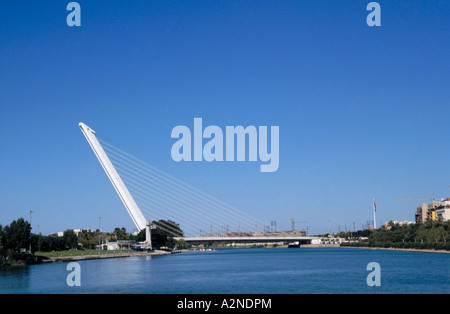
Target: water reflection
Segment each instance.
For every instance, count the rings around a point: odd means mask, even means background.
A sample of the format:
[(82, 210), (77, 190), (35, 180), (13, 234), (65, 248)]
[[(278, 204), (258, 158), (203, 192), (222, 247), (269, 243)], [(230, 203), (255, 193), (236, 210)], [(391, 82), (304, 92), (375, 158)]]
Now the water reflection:
[(0, 292), (5, 293), (13, 290), (20, 289), (20, 290), (29, 288), (30, 278), (30, 270), (29, 266), (7, 266), (5, 267), (0, 267)]

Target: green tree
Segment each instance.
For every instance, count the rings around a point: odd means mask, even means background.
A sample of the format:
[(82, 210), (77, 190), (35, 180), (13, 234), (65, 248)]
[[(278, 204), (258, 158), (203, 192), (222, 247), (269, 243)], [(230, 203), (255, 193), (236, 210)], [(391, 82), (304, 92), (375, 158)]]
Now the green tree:
[(1, 266), (4, 262), (6, 257), (6, 252), (4, 243), (3, 228), (1, 224), (0, 227), (0, 264)]
[(41, 236), (38, 241), (38, 250), (41, 251), (45, 252), (52, 251), (59, 251), (64, 250), (66, 249), (65, 242), (63, 238), (56, 235), (50, 235), (48, 236)]
[(185, 240), (183, 239), (181, 239), (176, 242), (176, 247), (179, 249), (185, 249), (187, 248), (187, 244)]
[(134, 240), (138, 242), (142, 242), (146, 240), (146, 229), (142, 229), (134, 238)]
[(63, 238), (64, 247), (67, 249), (71, 249), (75, 247), (78, 243), (78, 238), (74, 231), (69, 229), (69, 230), (64, 231), (63, 235), (62, 239)]
[(84, 229), (81, 233), (80, 237), (78, 238), (78, 242), (81, 244), (84, 249), (94, 249), (98, 243), (98, 233), (97, 235), (91, 232), (88, 232), (85, 230)]
[(176, 243), (175, 237), (183, 237), (184, 233), (181, 229), (178, 224), (173, 221), (167, 220), (159, 220), (151, 222), (156, 226), (156, 240), (157, 242), (156, 247), (162, 247), (166, 246), (172, 249), (175, 247)]
[(128, 234), (125, 228), (124, 227), (120, 228), (118, 228), (116, 227), (113, 232), (114, 236), (115, 236), (116, 240), (128, 240), (129, 238)]
[(3, 228), (4, 238), (5, 247), (7, 251), (7, 256), (15, 258), (19, 257), (21, 248), (27, 248), (29, 244), (30, 238), (31, 227), (30, 223), (26, 221), (22, 218), (18, 218), (20, 219), (15, 220), (8, 225)]

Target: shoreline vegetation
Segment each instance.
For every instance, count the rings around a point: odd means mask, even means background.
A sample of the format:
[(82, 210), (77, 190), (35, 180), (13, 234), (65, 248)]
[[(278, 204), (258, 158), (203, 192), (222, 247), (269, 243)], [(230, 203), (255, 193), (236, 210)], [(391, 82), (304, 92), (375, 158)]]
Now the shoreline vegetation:
[[(155, 250), (149, 251), (119, 250), (105, 250), (106, 245), (101, 245), (101, 250), (98, 249), (99, 229), (91, 233), (84, 233), (78, 236), (71, 230), (66, 230), (62, 237), (55, 235), (44, 236), (31, 233), (31, 225), (21, 217), (5, 227), (0, 226), (0, 267), (7, 266), (17, 266), (62, 261), (141, 256), (162, 255), (190, 251), (190, 247), (182, 240), (177, 241), (162, 230), (157, 228), (157, 243)], [(353, 232), (341, 232), (334, 236), (345, 239), (340, 245), (327, 244), (311, 245), (301, 245), (301, 248), (317, 248), (333, 247), (369, 249), (434, 253), (450, 253), (450, 221), (434, 221), (428, 220), (421, 224), (414, 224), (402, 225), (390, 222), (381, 228), (373, 230), (364, 230)], [(145, 235), (142, 231), (136, 236), (127, 233), (125, 229), (116, 228), (115, 232), (105, 235), (110, 240), (130, 240), (141, 241), (145, 240)], [(249, 245), (240, 247), (244, 248), (281, 247), (288, 247), (284, 245)], [(224, 244), (214, 244), (202, 248), (232, 248)], [(29, 254), (28, 246), (31, 246), (33, 254)], [(180, 235), (184, 233), (180, 230)], [(175, 226), (179, 226), (171, 222)]]
[(357, 237), (354, 232), (339, 233), (338, 236), (346, 239), (346, 242), (341, 243), (341, 247), (354, 247), (383, 249), (438, 252), (443, 251), (450, 252), (450, 221), (441, 221), (443, 220), (433, 221), (429, 219), (420, 224), (407, 224), (407, 225), (390, 222), (381, 228), (373, 230), (367, 230), (364, 237)]
[(171, 234), (158, 227), (159, 223), (169, 228), (179, 236), (183, 236), (183, 233), (177, 224), (171, 221), (160, 220), (152, 223), (157, 224), (156, 232), (151, 239), (155, 241), (154, 250), (134, 250), (122, 248), (118, 250), (107, 250), (107, 242), (137, 243), (145, 241), (145, 229), (135, 235), (129, 233), (123, 228), (117, 228), (112, 232), (103, 232), (96, 230), (84, 229), (77, 233), (73, 230), (65, 230), (61, 235), (53, 234), (49, 235), (35, 234), (31, 233), (31, 224), (22, 217), (4, 226), (0, 225), (0, 267), (17, 266), (46, 263), (55, 261), (108, 258), (135, 256), (146, 256), (176, 253), (185, 248), (185, 240), (175, 240)]

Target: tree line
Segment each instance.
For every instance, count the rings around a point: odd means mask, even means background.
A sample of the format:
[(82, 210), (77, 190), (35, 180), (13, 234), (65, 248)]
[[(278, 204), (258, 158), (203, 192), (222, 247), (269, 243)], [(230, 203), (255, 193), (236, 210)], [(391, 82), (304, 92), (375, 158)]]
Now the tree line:
[(428, 220), (420, 224), (410, 224), (402, 225), (391, 222), (388, 223), (386, 228), (381, 228), (374, 230), (367, 230), (367, 239), (357, 241), (358, 238), (352, 232), (340, 233), (337, 235), (352, 241), (340, 244), (343, 246), (379, 247), (382, 248), (398, 248), (421, 249), (450, 250), (450, 221), (445, 221), (441, 220), (437, 221)]
[[(97, 249), (99, 242), (99, 236), (102, 244), (107, 241), (128, 240), (133, 240), (137, 242), (145, 241), (145, 229), (135, 235), (128, 233), (124, 227), (120, 228), (115, 228), (113, 232), (107, 233), (101, 233), (98, 229), (94, 231), (82, 230), (78, 235), (71, 229), (64, 231), (62, 237), (56, 234), (46, 235), (31, 233), (32, 229), (30, 223), (23, 218), (12, 221), (9, 225), (4, 226), (0, 225), (0, 266), (10, 264), (14, 264), (26, 261), (30, 256), (29, 248), (31, 242), (31, 252), (42, 251), (40, 252), (60, 251), (74, 249), (82, 250)], [(166, 247), (172, 249), (176, 247), (181, 248), (185, 248), (185, 244), (183, 240), (177, 241), (173, 238), (173, 232), (166, 232), (168, 225), (171, 231), (176, 230), (176, 236), (183, 236), (183, 232), (175, 222), (169, 221), (161, 220), (153, 223), (157, 226), (156, 230), (154, 248)], [(158, 224), (166, 226), (166, 228), (162, 229), (158, 227)]]
[(25, 255), (22, 249), (28, 246), (30, 239), (31, 225), (26, 221), (22, 218), (17, 219), (19, 220), (15, 220), (9, 225), (4, 226), (0, 225), (0, 266), (14, 263), (25, 260)]

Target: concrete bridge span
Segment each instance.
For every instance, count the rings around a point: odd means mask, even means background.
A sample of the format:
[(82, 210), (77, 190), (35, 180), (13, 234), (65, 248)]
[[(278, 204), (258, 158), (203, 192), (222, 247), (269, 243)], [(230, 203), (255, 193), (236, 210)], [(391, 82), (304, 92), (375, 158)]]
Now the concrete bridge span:
[(288, 244), (294, 242), (299, 242), (299, 244), (311, 244), (315, 238), (318, 241), (320, 241), (321, 237), (301, 236), (238, 236), (233, 237), (221, 236), (197, 236), (195, 237), (178, 237), (174, 239), (178, 240), (183, 239), (187, 243), (196, 245), (204, 243), (210, 244), (215, 243), (278, 243), (283, 242), (283, 244)]

